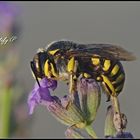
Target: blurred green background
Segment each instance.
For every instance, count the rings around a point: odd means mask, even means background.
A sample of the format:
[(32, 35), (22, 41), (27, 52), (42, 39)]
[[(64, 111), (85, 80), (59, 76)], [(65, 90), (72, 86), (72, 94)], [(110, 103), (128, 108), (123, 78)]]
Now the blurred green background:
[[(45, 138), (65, 138), (64, 133), (66, 127), (53, 118), (45, 108), (41, 106), (36, 108), (34, 115), (28, 117), (27, 98), (30, 91), (31, 91), (34, 84), (34, 80), (31, 74), (29, 62), (33, 57), (39, 47), (45, 47), (54, 40), (65, 39), (86, 43), (109, 43), (121, 45), (123, 47), (127, 50), (133, 52), (137, 58), (137, 60), (132, 62), (122, 62), (126, 73), (126, 82), (123, 90), (119, 97), (122, 112), (126, 114), (128, 120), (127, 131), (131, 131), (135, 138), (139, 137), (139, 122), (140, 114), (139, 109), (140, 103), (139, 84), (140, 74), (139, 76), (140, 66), (139, 56), (140, 52), (139, 42), (140, 38), (140, 2), (53, 2), (49, 2), (10, 2), (6, 3), (0, 2), (1, 6), (0, 15), (0, 38), (6, 36), (11, 37), (16, 35), (15, 41), (8, 43), (5, 45), (1, 44), (0, 47), (0, 110), (0, 137), (9, 136), (7, 137)], [(98, 136), (103, 137), (105, 116), (106, 114), (106, 109), (109, 103), (105, 103), (106, 99), (105, 95), (102, 95), (102, 100), (96, 120), (94, 124), (95, 132), (96, 130)], [(55, 93), (61, 95), (67, 92), (67, 87), (61, 82)], [(4, 116), (5, 113), (8, 119)], [(13, 14), (7, 14), (11, 13), (12, 10)]]

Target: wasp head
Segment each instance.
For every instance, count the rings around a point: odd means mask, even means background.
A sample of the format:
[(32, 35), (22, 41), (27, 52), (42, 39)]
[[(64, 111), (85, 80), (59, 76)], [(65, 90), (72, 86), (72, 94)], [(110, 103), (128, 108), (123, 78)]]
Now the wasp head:
[(43, 49), (39, 49), (37, 53), (37, 55), (36, 53), (32, 61), (30, 62), (31, 68), (33, 75), (36, 79), (39, 85), (40, 85), (38, 80), (43, 78), (45, 77), (50, 78), (56, 76), (57, 76), (57, 74), (54, 61), (53, 58), (53, 56), (47, 52), (47, 51)]

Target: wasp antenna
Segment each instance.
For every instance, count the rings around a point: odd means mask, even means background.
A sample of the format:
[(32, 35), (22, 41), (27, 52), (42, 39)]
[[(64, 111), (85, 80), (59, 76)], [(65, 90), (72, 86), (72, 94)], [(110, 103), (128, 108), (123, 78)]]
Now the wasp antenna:
[(35, 75), (36, 79), (37, 83), (38, 83), (39, 87), (41, 87), (39, 81)]
[(33, 61), (31, 61), (30, 64), (31, 68), (33, 72), (37, 82), (39, 86), (40, 87), (41, 87), (38, 79), (36, 75), (35, 68)]

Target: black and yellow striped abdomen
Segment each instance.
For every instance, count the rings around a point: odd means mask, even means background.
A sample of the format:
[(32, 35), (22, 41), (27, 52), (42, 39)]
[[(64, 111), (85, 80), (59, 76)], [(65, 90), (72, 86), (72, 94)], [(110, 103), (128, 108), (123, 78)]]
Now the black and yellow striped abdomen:
[(102, 82), (102, 84), (104, 88), (107, 92), (110, 95), (117, 96), (122, 90), (124, 85), (125, 79), (125, 75), (122, 64), (119, 61), (115, 60), (104, 59), (99, 57), (100, 58), (93, 58), (91, 59), (94, 69), (94, 74), (97, 74), (96, 79), (98, 81)]

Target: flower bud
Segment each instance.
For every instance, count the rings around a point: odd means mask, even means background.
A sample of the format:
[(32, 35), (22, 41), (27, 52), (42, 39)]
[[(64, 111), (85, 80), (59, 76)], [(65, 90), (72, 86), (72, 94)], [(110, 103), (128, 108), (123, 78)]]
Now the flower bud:
[(116, 130), (114, 126), (113, 118), (114, 114), (112, 106), (110, 106), (112, 105), (108, 106), (106, 116), (105, 123), (104, 134), (106, 138), (113, 136), (116, 134)]
[(101, 98), (101, 93), (100, 88), (97, 82), (93, 79), (88, 79), (82, 78), (79, 83), (78, 85), (78, 89), (81, 107), (88, 124), (91, 124), (94, 120), (96, 116), (97, 111), (99, 107)]

